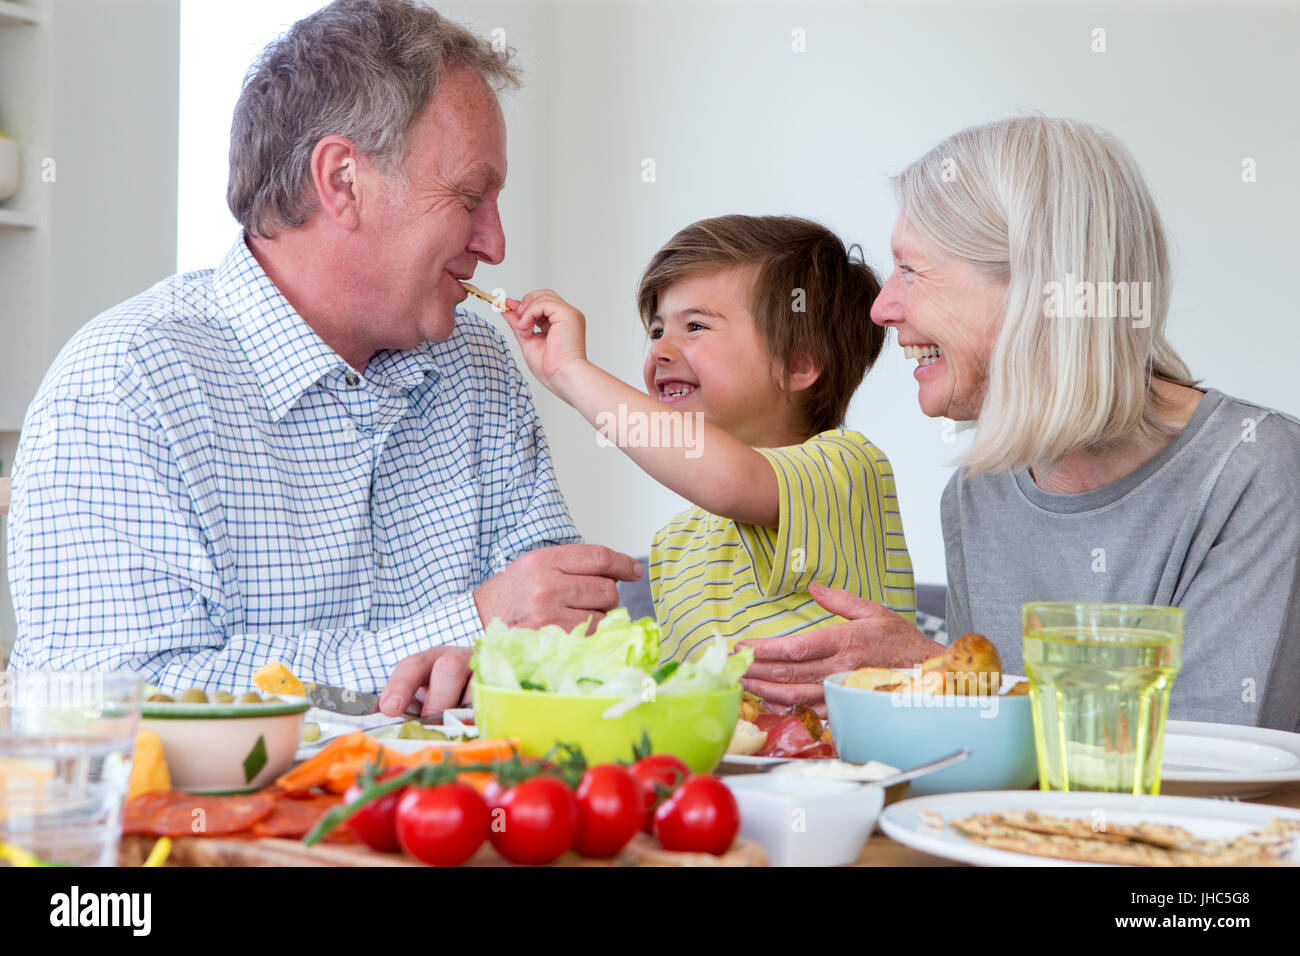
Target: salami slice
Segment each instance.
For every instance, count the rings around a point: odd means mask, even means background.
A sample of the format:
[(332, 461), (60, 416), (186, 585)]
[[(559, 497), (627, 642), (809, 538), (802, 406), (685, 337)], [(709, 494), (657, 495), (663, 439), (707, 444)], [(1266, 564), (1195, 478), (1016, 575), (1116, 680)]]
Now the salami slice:
[[(282, 795), (276, 799), (273, 812), (266, 818), (253, 825), (248, 834), (254, 837), (272, 837), (296, 839), (305, 836), (325, 813), (342, 802), (342, 796), (325, 794), (299, 798)], [(328, 842), (357, 842), (346, 825), (339, 825), (324, 838)]]
[(175, 837), (200, 836), (225, 836), (243, 832), (272, 814), (276, 803), (274, 796), (266, 792), (232, 795), (206, 795), (162, 791), (140, 795), (126, 805), (123, 833), (128, 834)]
[(761, 756), (795, 758), (818, 758), (831, 757), (837, 755), (832, 742), (816, 740), (798, 715), (790, 715), (783, 718), (769, 728), (766, 742), (757, 754)]
[(780, 724), (788, 718), (779, 714), (765, 712), (757, 715), (751, 722), (765, 733), (769, 733), (776, 726)]

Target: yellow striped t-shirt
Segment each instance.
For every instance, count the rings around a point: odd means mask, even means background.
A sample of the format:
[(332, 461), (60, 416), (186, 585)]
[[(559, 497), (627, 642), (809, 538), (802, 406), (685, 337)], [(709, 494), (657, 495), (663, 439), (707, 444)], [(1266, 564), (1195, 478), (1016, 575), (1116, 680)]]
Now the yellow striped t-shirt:
[(730, 640), (778, 636), (842, 621), (812, 600), (807, 588), (814, 580), (881, 603), (914, 621), (915, 595), (911, 563), (905, 543), (892, 469), (885, 455), (856, 431), (837, 429), (818, 434), (801, 445), (759, 450), (775, 468), (780, 496), (778, 528), (744, 525), (697, 508), (682, 513), (655, 534), (650, 553), (650, 582), (657, 617), (665, 637), (661, 658), (683, 660), (717, 633)]

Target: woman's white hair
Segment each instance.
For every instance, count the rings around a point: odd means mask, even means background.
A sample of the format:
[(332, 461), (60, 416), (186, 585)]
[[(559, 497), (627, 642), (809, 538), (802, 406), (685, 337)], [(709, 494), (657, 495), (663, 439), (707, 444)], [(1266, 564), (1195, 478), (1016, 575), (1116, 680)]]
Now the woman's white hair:
[(1084, 122), (1030, 115), (974, 127), (953, 134), (894, 178), (903, 217), (920, 233), (952, 255), (968, 260), (1007, 285), (1004, 316), (991, 353), (974, 442), (960, 461), (969, 474), (1050, 465), (1078, 449), (1099, 450), (1122, 439), (1171, 433), (1157, 413), (1163, 404), (1152, 388), (1153, 377), (1189, 387), (1196, 382), (1164, 336), (1171, 282), (1165, 234), (1151, 196), (1130, 153), (1113, 136)]

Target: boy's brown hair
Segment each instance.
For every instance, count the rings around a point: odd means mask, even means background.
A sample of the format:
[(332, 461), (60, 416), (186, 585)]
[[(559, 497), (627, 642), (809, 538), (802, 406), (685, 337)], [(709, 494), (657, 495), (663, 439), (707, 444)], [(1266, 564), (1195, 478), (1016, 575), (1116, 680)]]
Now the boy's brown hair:
[(810, 435), (843, 425), (851, 398), (882, 349), (886, 332), (870, 320), (870, 309), (882, 286), (866, 263), (851, 258), (842, 241), (823, 225), (799, 217), (731, 215), (699, 221), (681, 230), (654, 255), (641, 278), (637, 298), (638, 310), (647, 329), (658, 308), (659, 297), (669, 286), (684, 279), (737, 266), (758, 265), (749, 305), (761, 338), (786, 375), (797, 357), (806, 357), (821, 371), (815, 383), (802, 393), (800, 408)]

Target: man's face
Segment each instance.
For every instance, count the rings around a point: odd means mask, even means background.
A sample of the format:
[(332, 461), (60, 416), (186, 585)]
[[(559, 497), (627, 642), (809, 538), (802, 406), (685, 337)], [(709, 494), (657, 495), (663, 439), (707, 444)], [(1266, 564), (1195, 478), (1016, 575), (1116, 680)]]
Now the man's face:
[(434, 96), (409, 129), (409, 144), (404, 166), (407, 182), (391, 179), (388, 193), (362, 208), (361, 254), (371, 260), (358, 268), (358, 275), (367, 275), (374, 309), (367, 319), (373, 350), (414, 348), (423, 341), (443, 341), (454, 331), (454, 308), (467, 296), (459, 280), (471, 278), (479, 261), (496, 264), (503, 260), (505, 243), (497, 203), (506, 173), (506, 125), (495, 95), (481, 78), (465, 67), (448, 70)]

